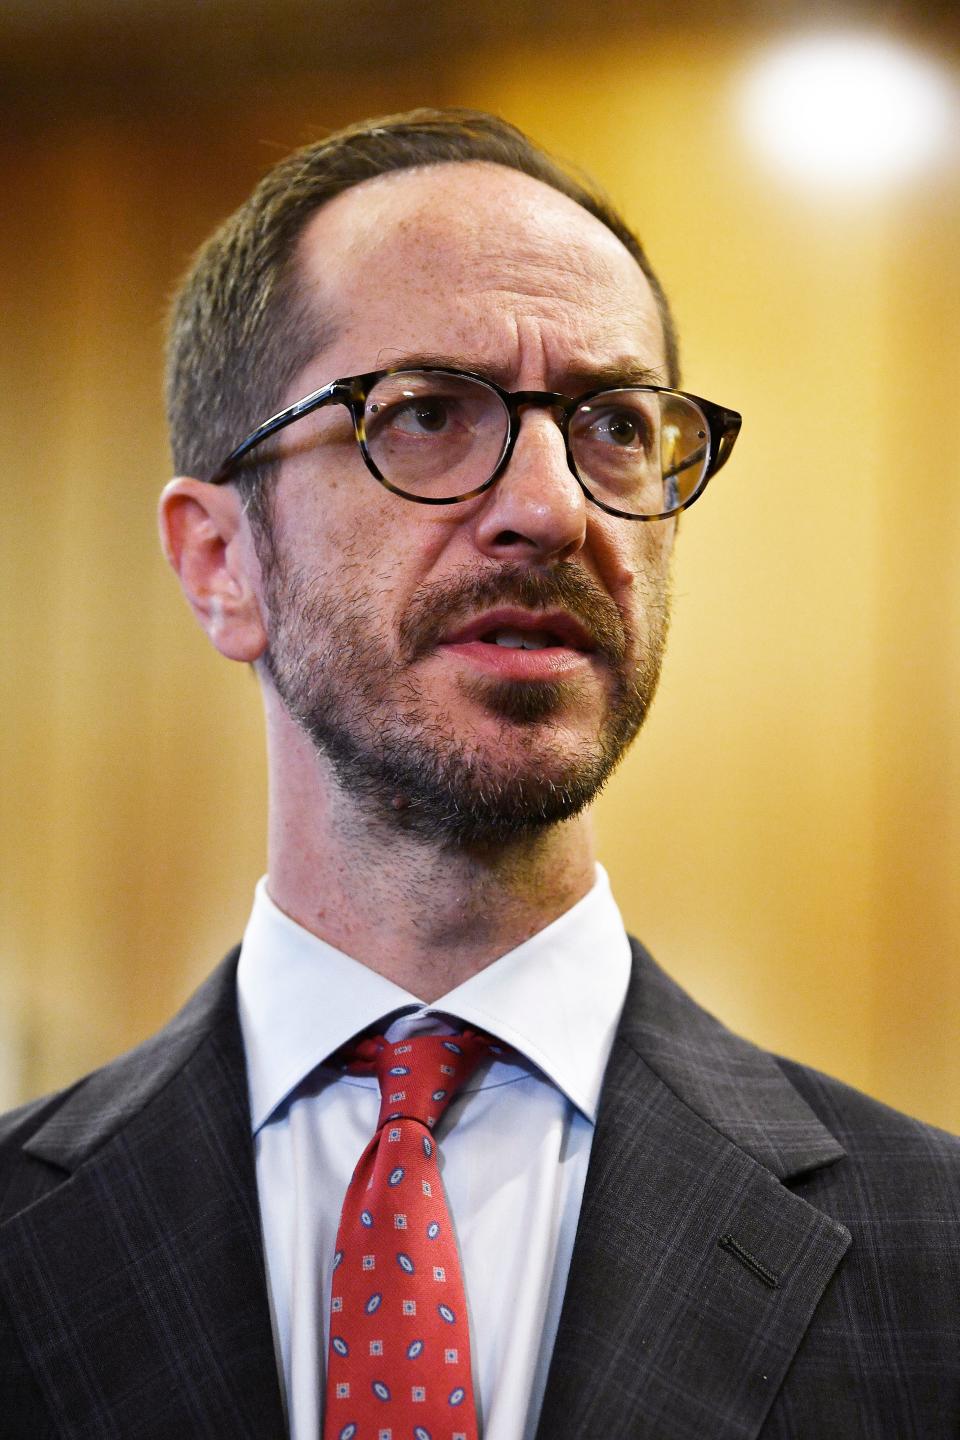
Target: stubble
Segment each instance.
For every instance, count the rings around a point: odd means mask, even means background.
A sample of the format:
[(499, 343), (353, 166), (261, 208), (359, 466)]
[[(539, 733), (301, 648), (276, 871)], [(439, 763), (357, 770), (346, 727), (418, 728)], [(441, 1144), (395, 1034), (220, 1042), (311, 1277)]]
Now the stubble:
[[(331, 585), (325, 577), (308, 577), (274, 550), (264, 576), (269, 636), (265, 667), (288, 712), (330, 764), (340, 788), (371, 818), (438, 846), (502, 845), (577, 815), (598, 795), (644, 721), (657, 688), (668, 623), (668, 581), (644, 581), (645, 636), (641, 644), (629, 635), (617, 605), (580, 566), (568, 561), (543, 571), (511, 564), (422, 586), (412, 597), (394, 645), (390, 646), (375, 594), (362, 582)], [(473, 612), (505, 605), (571, 612), (587, 632), (606, 675), (607, 704), (596, 735), (575, 750), (563, 720), (587, 700), (580, 681), (506, 682), (479, 676), (463, 681), (467, 696), (499, 722), (498, 739), (483, 741), (465, 734), (418, 683), (418, 667), (446, 631)]]

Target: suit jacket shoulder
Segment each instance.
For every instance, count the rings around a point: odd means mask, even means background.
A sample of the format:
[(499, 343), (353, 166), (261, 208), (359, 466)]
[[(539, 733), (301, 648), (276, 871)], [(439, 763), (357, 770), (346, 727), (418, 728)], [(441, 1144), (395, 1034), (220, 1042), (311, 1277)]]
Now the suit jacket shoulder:
[(782, 1060), (736, 1036), (697, 1005), (634, 943), (634, 975), (604, 1084), (584, 1202), (538, 1440), (582, 1440), (603, 1433), (671, 1440), (738, 1440), (762, 1436), (764, 1440), (954, 1440), (960, 1426), (960, 1246), (960, 1143), (807, 1068)]
[[(781, 1059), (786, 1077), (843, 1145), (846, 1157), (834, 1171), (812, 1172), (797, 1181), (795, 1192), (824, 1212), (842, 1219), (853, 1240), (838, 1282), (826, 1296), (817, 1332), (810, 1335), (796, 1363), (809, 1385), (825, 1386), (843, 1355), (845, 1396), (836, 1411), (854, 1411), (864, 1434), (935, 1436), (960, 1433), (960, 1138), (905, 1115), (815, 1070)], [(843, 1346), (834, 1337), (842, 1332), (850, 1339)]]
[(61, 1094), (20, 1109), (0, 1123), (0, 1409), (4, 1440), (88, 1440), (92, 1437), (244, 1437), (279, 1440), (285, 1431), (264, 1272), (244, 1061), (236, 1007), (234, 952), (163, 1032)]
[(139, 1045), (61, 1091), (37, 1099), (0, 1116), (0, 1219), (15, 1213), (61, 1178), (80, 1158), (87, 1159), (137, 1112), (148, 1106), (202, 1043), (216, 1036), (228, 1051), (239, 1043), (233, 987), (239, 949), (232, 951), (176, 1016), (158, 1032)]

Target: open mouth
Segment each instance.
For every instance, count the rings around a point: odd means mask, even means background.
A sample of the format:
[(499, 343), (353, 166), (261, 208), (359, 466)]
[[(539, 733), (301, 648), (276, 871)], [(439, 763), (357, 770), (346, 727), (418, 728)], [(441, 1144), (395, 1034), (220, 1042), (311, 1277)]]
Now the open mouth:
[(510, 649), (537, 650), (562, 646), (567, 643), (551, 631), (543, 630), (524, 630), (508, 627), (501, 627), (476, 637), (482, 643), (491, 644)]
[(532, 651), (550, 649), (560, 649), (590, 653), (596, 648), (586, 629), (572, 616), (560, 611), (536, 614), (515, 608), (503, 608), (475, 618), (447, 633), (440, 643), (449, 646), (480, 644), (498, 647), (503, 649)]

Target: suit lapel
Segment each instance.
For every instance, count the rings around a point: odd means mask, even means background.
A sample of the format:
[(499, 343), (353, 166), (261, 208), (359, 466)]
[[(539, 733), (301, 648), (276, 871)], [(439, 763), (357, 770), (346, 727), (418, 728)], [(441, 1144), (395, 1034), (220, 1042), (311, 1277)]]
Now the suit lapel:
[(843, 1153), (770, 1057), (728, 1032), (684, 995), (637, 946), (634, 978), (607, 1072), (577, 1236), (537, 1440), (593, 1440), (600, 1434), (664, 1440), (751, 1440), (759, 1430), (827, 1284), (850, 1243), (849, 1232), (787, 1189), (783, 1181), (839, 1158)]
[(139, 1436), (146, 1440), (167, 1440), (173, 1435), (274, 1440), (285, 1434), (265, 1283), (244, 1067), (231, 964), (222, 967), (173, 1024), (133, 1056), (99, 1073), (76, 1090), (25, 1147), (35, 1162), (60, 1170), (60, 1182), (0, 1229), (0, 1280), (8, 1294), (24, 1351), (63, 1437)]

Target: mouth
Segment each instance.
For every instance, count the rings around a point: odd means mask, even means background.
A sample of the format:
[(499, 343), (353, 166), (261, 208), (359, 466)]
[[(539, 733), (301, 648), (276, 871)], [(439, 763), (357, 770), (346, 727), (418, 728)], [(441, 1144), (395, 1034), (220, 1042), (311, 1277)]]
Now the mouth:
[(487, 612), (453, 628), (442, 636), (436, 648), (439, 652), (466, 662), (472, 667), (502, 679), (558, 681), (583, 669), (598, 652), (598, 647), (581, 623), (565, 612), (534, 612), (511, 608)]
[(583, 653), (593, 653), (597, 648), (592, 638), (581, 624), (569, 614), (560, 611), (541, 613), (510, 608), (477, 616), (443, 635), (440, 641), (441, 646), (457, 646), (471, 644), (489, 645), (511, 650), (567, 649)]
[(559, 637), (548, 631), (526, 631), (515, 628), (504, 627), (495, 631), (487, 633), (478, 637), (481, 643), (498, 645), (508, 649), (540, 650), (560, 645)]

